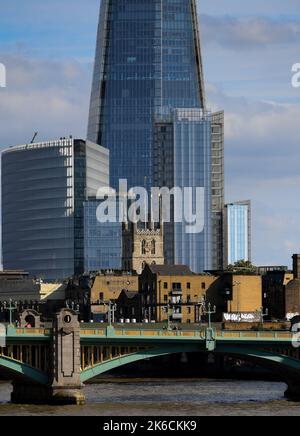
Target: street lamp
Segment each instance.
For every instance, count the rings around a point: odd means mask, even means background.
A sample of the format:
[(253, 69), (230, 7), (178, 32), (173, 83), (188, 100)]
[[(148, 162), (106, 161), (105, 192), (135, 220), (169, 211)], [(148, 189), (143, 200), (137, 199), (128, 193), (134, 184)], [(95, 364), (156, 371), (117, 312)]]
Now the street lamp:
[(240, 313), (240, 290), (239, 286), (241, 285), (241, 282), (237, 281), (234, 281), (233, 284), (233, 286), (237, 286), (237, 312)]
[(117, 309), (117, 307), (116, 303), (115, 303), (110, 300), (109, 301), (108, 305), (109, 313), (109, 326), (112, 326), (114, 324), (115, 320), (115, 313)]
[(260, 322), (261, 330), (265, 329), (264, 328), (264, 318), (268, 316), (269, 315), (269, 311), (267, 308), (265, 314), (264, 311), (263, 307), (261, 307), (260, 312)]
[(208, 303), (207, 309), (205, 305), (204, 308), (204, 314), (207, 315), (208, 315), (208, 329), (211, 329), (212, 325), (211, 320), (211, 315), (212, 315), (216, 314), (217, 310), (216, 311), (216, 306), (213, 307), (213, 310), (211, 303)]
[(14, 303), (14, 306), (12, 305), (13, 301), (11, 298), (9, 301), (9, 305), (8, 308), (5, 301), (4, 304), (4, 309), (9, 311), (9, 324), (12, 325), (13, 312), (18, 309), (17, 303)]
[(171, 329), (171, 317), (173, 313), (171, 302), (169, 302), (167, 308), (167, 328), (169, 332)]

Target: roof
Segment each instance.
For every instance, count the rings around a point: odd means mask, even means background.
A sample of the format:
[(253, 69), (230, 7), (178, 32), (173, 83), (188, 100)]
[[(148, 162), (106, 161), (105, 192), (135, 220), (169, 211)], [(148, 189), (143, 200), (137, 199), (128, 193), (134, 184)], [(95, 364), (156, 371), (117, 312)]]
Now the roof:
[(189, 276), (194, 275), (194, 274), (188, 266), (184, 265), (149, 265), (149, 267), (152, 273), (155, 274), (163, 276)]
[(125, 296), (129, 299), (132, 299), (138, 296), (139, 296), (139, 292), (137, 291), (132, 291), (124, 290), (123, 289), (122, 294), (127, 295)]

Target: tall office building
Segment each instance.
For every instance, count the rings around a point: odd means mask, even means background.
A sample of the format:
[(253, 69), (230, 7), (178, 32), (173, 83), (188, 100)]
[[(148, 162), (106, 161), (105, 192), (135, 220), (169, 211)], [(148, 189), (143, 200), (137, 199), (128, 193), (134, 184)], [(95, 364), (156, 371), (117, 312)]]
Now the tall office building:
[(34, 276), (54, 281), (64, 279), (84, 271), (84, 202), (87, 198), (96, 196), (99, 187), (109, 185), (109, 151), (98, 145), (87, 141), (72, 139), (62, 139), (57, 141), (51, 141), (20, 146), (12, 147), (2, 152), (2, 239), (4, 268), (13, 270), (24, 269)]
[[(119, 179), (127, 179), (130, 187), (147, 185), (148, 189), (155, 185), (157, 169), (154, 155), (157, 144), (155, 137), (156, 131), (156, 123), (164, 116), (172, 117), (173, 109), (198, 110), (206, 111), (204, 83), (199, 32), (198, 14), (196, 0), (102, 0), (100, 14), (95, 65), (91, 99), (88, 132), (88, 139), (110, 149), (110, 170), (112, 187), (118, 188)], [(222, 240), (220, 227), (223, 223), (219, 215), (222, 211), (224, 203), (213, 202), (224, 194), (223, 178), (214, 182), (222, 185), (217, 194), (213, 192), (213, 186), (202, 186), (211, 191), (207, 195), (212, 201), (205, 213), (208, 218), (211, 236), (206, 255), (207, 261), (200, 263), (218, 267), (217, 263), (223, 263), (220, 255), (223, 251), (219, 246)], [(191, 147), (195, 151), (204, 145), (200, 142), (182, 142), (180, 148), (190, 156), (189, 169), (194, 176), (193, 181), (202, 178), (197, 176), (199, 160), (193, 161)], [(223, 153), (223, 131), (216, 134), (212, 131), (210, 142), (205, 141), (206, 155), (212, 155), (213, 143), (217, 147), (216, 153)], [(190, 254), (182, 258), (187, 260), (197, 256), (207, 248), (195, 241), (187, 248)], [(217, 156), (218, 162), (215, 166), (212, 161), (207, 176), (212, 177), (212, 172), (216, 169), (221, 176), (220, 167), (223, 157)], [(221, 113), (214, 116), (215, 126), (220, 126), (223, 121)], [(174, 251), (180, 252), (182, 244), (173, 241)], [(184, 159), (176, 164), (184, 173)], [(195, 258), (189, 263), (191, 267), (196, 264)], [(181, 179), (182, 183), (187, 181), (188, 177)], [(213, 138), (218, 135), (218, 139), (214, 142)], [(214, 124), (212, 119), (211, 125), (212, 129)], [(200, 167), (205, 164), (201, 162)]]
[(214, 270), (221, 270), (224, 265), (224, 239), (223, 218), (225, 199), (225, 194), (224, 179), (225, 175), (224, 150), (224, 111), (211, 114), (211, 125), (212, 129), (211, 144), (211, 158), (212, 168), (211, 172), (212, 202), (212, 265)]
[[(212, 161), (211, 150), (212, 128), (212, 115), (200, 109), (174, 109), (170, 116), (159, 117), (155, 126), (156, 130), (154, 145), (154, 186), (163, 186), (171, 189), (175, 187), (199, 187), (204, 188), (203, 198), (199, 204), (199, 220), (204, 229), (196, 233), (187, 233), (187, 222), (175, 222), (175, 200), (171, 202), (171, 223), (165, 223), (165, 261), (169, 264), (189, 265), (193, 272), (200, 272), (212, 269), (212, 184), (211, 175)], [(191, 203), (192, 211), (196, 213), (196, 193), (194, 190)]]
[(225, 205), (224, 222), (225, 246), (225, 255), (224, 253), (225, 267), (231, 265), (239, 261), (251, 261), (251, 201), (240, 201)]
[(90, 198), (88, 201), (84, 202), (84, 271), (88, 273), (104, 270), (122, 270), (122, 224), (119, 220), (119, 203), (117, 203), (116, 212), (117, 222), (107, 222), (103, 223), (98, 220), (97, 213), (98, 208), (102, 202), (95, 198)]
[(94, 75), (91, 100), (88, 134), (90, 140), (109, 148), (112, 187), (117, 188), (120, 178), (127, 178), (129, 187), (144, 186), (145, 176), (149, 186), (153, 186), (152, 181), (153, 162), (152, 158), (153, 136), (153, 123), (154, 115), (159, 113), (162, 108), (204, 108), (204, 90), (198, 30), (198, 24), (195, 0), (101, 0), (101, 7)]

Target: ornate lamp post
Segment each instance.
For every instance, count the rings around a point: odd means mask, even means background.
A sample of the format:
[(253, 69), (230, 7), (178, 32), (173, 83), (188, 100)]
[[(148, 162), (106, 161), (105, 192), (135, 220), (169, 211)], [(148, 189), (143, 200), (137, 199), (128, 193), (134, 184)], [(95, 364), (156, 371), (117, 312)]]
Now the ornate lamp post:
[(209, 351), (214, 351), (216, 347), (216, 332), (214, 328), (212, 328), (211, 317), (211, 315), (216, 314), (216, 306), (212, 307), (214, 308), (212, 309), (211, 303), (208, 303), (207, 309), (205, 306), (204, 309), (204, 314), (209, 316), (208, 317), (208, 327), (206, 330), (206, 349)]
[(108, 308), (109, 312), (108, 311), (109, 317), (109, 325), (110, 327), (114, 324), (115, 320), (115, 313), (117, 309), (117, 304), (110, 300), (108, 304)]
[(269, 311), (267, 308), (265, 314), (264, 311), (263, 307), (261, 307), (260, 314), (260, 327), (262, 331), (264, 328), (264, 318), (268, 316), (269, 315)]
[(9, 324), (11, 325), (13, 324), (12, 320), (13, 316), (13, 312), (18, 309), (17, 302), (16, 304), (15, 302), (13, 306), (13, 300), (11, 298), (9, 301), (9, 305), (8, 307), (5, 301), (4, 304), (4, 309), (9, 311)]
[(204, 315), (208, 315), (208, 328), (211, 329), (212, 327), (211, 319), (211, 315), (217, 314), (216, 313), (216, 306), (213, 307), (213, 310), (211, 303), (208, 303), (207, 309), (205, 305), (203, 310), (204, 314)]

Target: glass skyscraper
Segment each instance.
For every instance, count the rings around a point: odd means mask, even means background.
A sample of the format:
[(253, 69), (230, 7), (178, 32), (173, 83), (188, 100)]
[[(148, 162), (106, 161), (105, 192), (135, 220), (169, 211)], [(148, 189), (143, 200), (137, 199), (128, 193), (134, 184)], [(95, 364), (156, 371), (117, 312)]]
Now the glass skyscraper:
[[(193, 272), (199, 272), (212, 269), (212, 185), (211, 174), (212, 158), (211, 154), (212, 120), (211, 114), (200, 109), (173, 109), (171, 116), (160, 117), (156, 124), (155, 129), (154, 164), (155, 162), (154, 182), (155, 186), (162, 186), (170, 188), (177, 187), (204, 187), (203, 203), (201, 202), (201, 221), (204, 227), (199, 233), (188, 234), (186, 230), (187, 222), (174, 222), (174, 217), (169, 224), (165, 222), (165, 259), (170, 264), (189, 265)], [(194, 190), (191, 205), (194, 214), (196, 210), (196, 191)], [(173, 218), (175, 215), (174, 210), (174, 201), (171, 206)]]
[(239, 261), (251, 261), (251, 201), (241, 201), (235, 203), (227, 204), (225, 207), (225, 212), (224, 216), (225, 222), (225, 258), (226, 266), (231, 265)]
[(62, 280), (84, 271), (84, 201), (89, 197), (95, 197), (99, 188), (109, 184), (109, 151), (89, 141), (77, 140), (71, 138), (13, 147), (6, 150), (2, 153), (2, 231), (3, 265), (5, 269), (15, 270), (22, 269), (28, 271), (33, 276), (53, 281)]
[(129, 187), (144, 186), (146, 178), (148, 186), (152, 186), (153, 166), (152, 154), (153, 138), (153, 118), (164, 108), (204, 108), (204, 92), (196, 8), (196, 2), (192, 0), (101, 0), (101, 6), (96, 58), (91, 100), (88, 134), (89, 139), (110, 149), (110, 170), (112, 187), (117, 188), (120, 178), (127, 178)]
[[(86, 273), (104, 270), (122, 270), (122, 225), (117, 216), (117, 222), (109, 222), (101, 223), (97, 218), (97, 209), (101, 202), (96, 199), (90, 199), (84, 203), (84, 270)], [(119, 204), (116, 209), (118, 213)]]
[[(156, 126), (162, 115), (172, 117), (173, 109), (206, 110), (203, 72), (200, 43), (198, 16), (196, 0), (102, 0), (101, 4), (95, 64), (91, 98), (88, 132), (88, 139), (110, 149), (110, 166), (111, 186), (118, 189), (119, 179), (127, 179), (129, 187), (142, 186), (153, 187), (157, 178), (156, 160), (154, 155), (157, 142), (155, 138)], [(210, 249), (206, 252), (208, 258), (216, 252), (213, 245), (220, 234), (221, 219), (217, 219), (217, 212), (222, 213), (224, 203), (214, 206), (214, 196), (211, 182), (205, 187), (211, 202), (205, 214), (210, 213), (211, 227)], [(205, 145), (207, 157), (212, 152), (213, 134), (210, 141), (196, 143), (182, 142), (182, 157), (187, 152), (188, 160), (193, 155), (190, 146), (195, 150)], [(191, 257), (198, 256), (196, 247), (190, 250), (190, 266), (197, 262)], [(205, 179), (210, 180), (215, 167), (212, 160)], [(174, 242), (174, 250), (179, 253), (183, 245)], [(186, 168), (184, 160), (177, 162), (177, 168), (182, 164), (181, 172)], [(201, 264), (216, 266), (213, 258)], [(201, 168), (196, 168), (196, 159), (191, 173), (195, 174)], [(219, 157), (217, 166), (219, 172), (223, 156)], [(184, 183), (190, 178), (187, 176), (180, 181)], [(223, 196), (223, 184), (219, 193)], [(218, 136), (223, 139), (223, 131)], [(194, 181), (202, 177), (194, 176)], [(216, 256), (216, 263), (221, 260)], [(189, 165), (193, 165), (192, 158)], [(204, 248), (199, 246), (200, 251)]]

